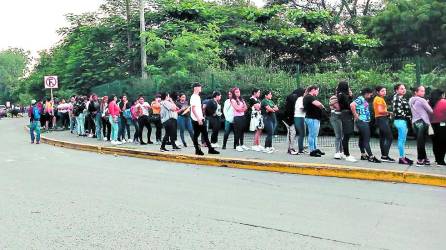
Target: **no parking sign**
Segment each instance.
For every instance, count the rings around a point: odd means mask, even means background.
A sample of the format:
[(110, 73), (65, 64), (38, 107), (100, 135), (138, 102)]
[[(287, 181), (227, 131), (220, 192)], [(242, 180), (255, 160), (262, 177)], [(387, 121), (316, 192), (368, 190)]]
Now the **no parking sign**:
[(58, 80), (57, 76), (45, 76), (44, 79), (44, 85), (46, 89), (57, 89), (58, 87)]

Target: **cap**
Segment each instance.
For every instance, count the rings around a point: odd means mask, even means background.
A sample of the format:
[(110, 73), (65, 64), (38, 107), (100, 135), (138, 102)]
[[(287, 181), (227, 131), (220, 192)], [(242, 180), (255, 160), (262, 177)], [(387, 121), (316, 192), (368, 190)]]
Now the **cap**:
[(36, 100), (32, 100), (31, 103), (33, 106), (36, 102)]
[(193, 87), (192, 85), (193, 88), (197, 87), (201, 87), (202, 85), (200, 83), (197, 82), (193, 83)]

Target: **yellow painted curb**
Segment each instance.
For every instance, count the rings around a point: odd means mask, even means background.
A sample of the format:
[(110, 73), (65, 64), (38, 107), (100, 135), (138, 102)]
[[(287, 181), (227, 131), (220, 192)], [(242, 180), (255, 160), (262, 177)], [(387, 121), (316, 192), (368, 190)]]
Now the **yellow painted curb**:
[(366, 180), (416, 184), (435, 186), (446, 187), (446, 176), (403, 171), (398, 171), (353, 167), (320, 163), (301, 163), (293, 162), (261, 161), (231, 158), (204, 156), (199, 156), (184, 154), (158, 152), (117, 147), (105, 147), (94, 145), (70, 142), (52, 139), (41, 136), (41, 142), (51, 145), (67, 148), (98, 153), (116, 155), (163, 161), (203, 165), (204, 166), (212, 166), (254, 170), (307, 175), (345, 178)]

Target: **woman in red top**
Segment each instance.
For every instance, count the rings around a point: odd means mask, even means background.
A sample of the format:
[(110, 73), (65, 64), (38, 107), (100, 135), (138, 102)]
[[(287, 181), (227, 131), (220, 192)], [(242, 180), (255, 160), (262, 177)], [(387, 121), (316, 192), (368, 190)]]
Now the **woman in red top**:
[(118, 135), (119, 127), (118, 120), (119, 122), (120, 111), (119, 107), (116, 102), (118, 98), (114, 95), (113, 95), (110, 102), (108, 106), (109, 116), (109, 121), (111, 125), (111, 144), (116, 145), (120, 144), (122, 143), (118, 141)]
[(445, 95), (442, 90), (437, 89), (432, 91), (430, 98), (429, 103), (433, 109), (433, 114), (431, 118), (431, 124), (434, 131), (434, 135), (432, 137), (433, 147), (433, 151), (435, 159), (437, 166), (446, 166), (445, 160), (446, 148), (446, 143), (444, 143), (446, 140), (446, 104)]

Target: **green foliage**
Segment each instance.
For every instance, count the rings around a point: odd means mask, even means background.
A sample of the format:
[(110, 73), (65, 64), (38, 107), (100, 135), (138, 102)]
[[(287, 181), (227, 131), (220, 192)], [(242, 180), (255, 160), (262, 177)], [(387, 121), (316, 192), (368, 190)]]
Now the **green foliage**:
[(29, 53), (21, 49), (7, 49), (9, 50), (0, 51), (0, 103), (3, 103), (7, 101), (17, 101), (20, 93), (20, 79), (24, 76), (26, 72), (26, 68), (29, 61)]

